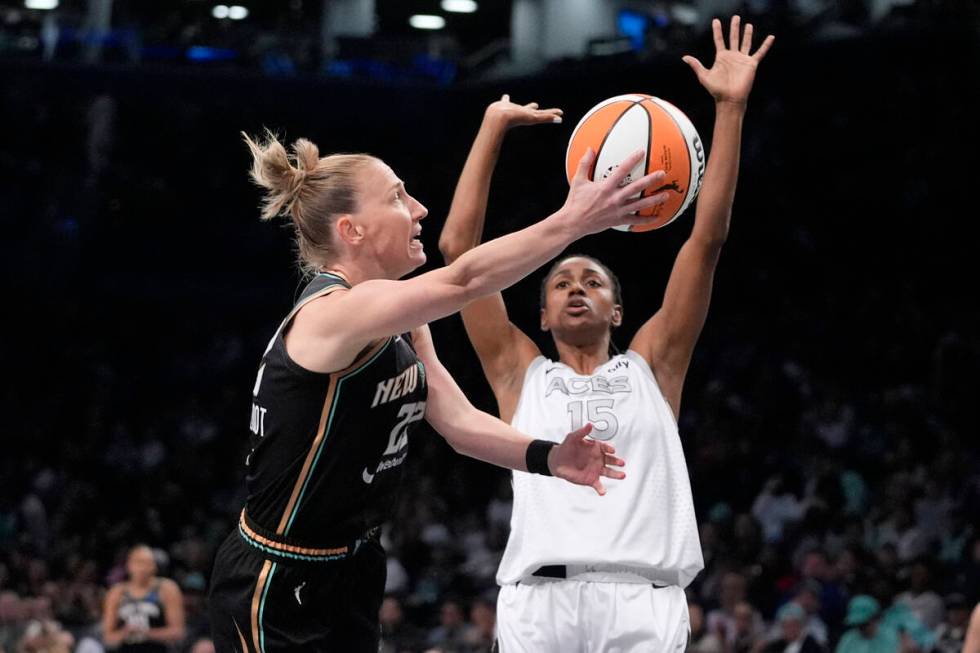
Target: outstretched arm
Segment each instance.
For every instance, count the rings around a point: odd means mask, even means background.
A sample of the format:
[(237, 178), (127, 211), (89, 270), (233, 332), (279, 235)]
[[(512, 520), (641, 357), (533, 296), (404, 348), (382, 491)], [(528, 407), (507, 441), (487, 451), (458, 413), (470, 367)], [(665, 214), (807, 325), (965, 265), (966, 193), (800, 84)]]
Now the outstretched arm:
[(667, 285), (662, 307), (637, 333), (630, 347), (647, 359), (674, 414), (678, 415), (683, 384), (695, 344), (703, 327), (710, 302), (714, 273), (727, 235), (738, 174), (742, 124), (747, 102), (758, 64), (771, 46), (774, 37), (768, 36), (756, 52), (751, 54), (752, 25), (748, 24), (741, 34), (739, 16), (731, 19), (729, 44), (726, 48), (720, 20), (712, 21), (716, 54), (712, 68), (706, 69), (695, 57), (687, 56), (683, 59), (695, 72), (700, 82), (715, 99), (716, 112), (711, 151), (708, 161), (703, 186), (698, 200), (692, 233), (679, 252)]
[[(418, 355), (425, 366), (428, 385), (428, 399), (426, 403), (426, 419), (458, 453), (500, 466), (526, 472), (526, 454), (531, 438), (498, 419), (473, 407), (438, 358), (433, 346), (429, 329), (425, 326), (413, 331), (413, 342)], [(626, 475), (615, 467), (624, 466), (624, 462), (615, 456), (615, 449), (606, 443), (585, 439), (592, 427), (588, 425), (568, 434), (563, 442), (551, 448), (548, 458), (548, 468), (553, 475), (573, 483), (592, 487), (601, 495), (605, 493), (600, 477), (622, 479)]]
[[(448, 265), (481, 242), (491, 180), (505, 134), (513, 126), (561, 122), (561, 109), (540, 110), (535, 102), (521, 106), (510, 102), (509, 95), (505, 95), (488, 107), (457, 184), (450, 210), (439, 240), (439, 247)], [(466, 331), (497, 400), (501, 419), (509, 422), (513, 415), (524, 374), (529, 364), (540, 352), (532, 340), (511, 322), (501, 292), (496, 292), (468, 304), (462, 309), (461, 314)]]
[(599, 182), (591, 182), (587, 175), (595, 155), (588, 153), (583, 157), (564, 206), (546, 219), (518, 232), (498, 238), (465, 253), (449, 265), (406, 280), (374, 279), (355, 284), (349, 291), (341, 291), (310, 302), (296, 315), (290, 337), (302, 342), (302, 357), (296, 361), (316, 372), (332, 372), (350, 365), (360, 351), (377, 340), (404, 332), (457, 312), (470, 301), (512, 285), (542, 265), (575, 240), (623, 221), (636, 224), (644, 219), (631, 215), (634, 211), (663, 202), (663, 194), (635, 199), (633, 195), (652, 185), (656, 177), (648, 175), (621, 188), (617, 185), (623, 181), (631, 166), (640, 160), (642, 153), (638, 152), (626, 158), (622, 166), (608, 178)]

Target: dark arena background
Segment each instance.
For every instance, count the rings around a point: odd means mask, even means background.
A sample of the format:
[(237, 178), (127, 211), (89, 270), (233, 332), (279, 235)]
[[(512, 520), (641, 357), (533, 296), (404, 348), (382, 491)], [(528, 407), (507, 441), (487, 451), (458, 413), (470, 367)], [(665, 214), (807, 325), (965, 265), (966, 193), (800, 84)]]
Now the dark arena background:
[[(258, 221), (259, 190), (247, 180), (250, 159), (239, 133), (272, 128), (289, 141), (305, 135), (327, 152), (366, 151), (386, 160), (430, 211), (422, 224), (429, 269), (442, 264), (437, 243), (456, 180), (486, 106), (501, 95), (565, 109), (565, 124), (516, 129), (507, 138), (491, 191), (487, 237), (509, 233), (559, 208), (567, 191), (563, 165), (566, 141), (583, 111), (605, 97), (630, 92), (654, 93), (682, 107), (709, 142), (714, 105), (679, 56), (713, 59), (709, 19), (738, 13), (778, 40), (760, 69), (749, 105), (731, 233), (719, 266), (711, 310), (686, 383), (680, 428), (698, 515), (706, 568), (688, 589), (693, 625), (691, 651), (759, 651), (779, 635), (778, 611), (789, 600), (804, 605), (825, 650), (836, 649), (852, 597), (869, 594), (900, 622), (901, 651), (960, 651), (967, 617), (980, 597), (980, 462), (978, 454), (977, 148), (980, 144), (980, 10), (973, 0), (754, 0), (748, 1), (481, 0), (473, 13), (450, 12), (434, 0), (246, 0), (230, 7), (200, 0), (8, 0), (0, 3), (0, 267), (3, 271), (2, 444), (0, 451), (0, 651), (101, 651), (102, 603), (108, 587), (124, 578), (127, 550), (139, 542), (153, 547), (160, 574), (179, 584), (186, 612), (185, 638), (173, 651), (211, 650), (204, 595), (216, 547), (232, 528), (243, 503), (250, 395), (259, 357), (301, 285), (288, 226)], [(413, 436), (397, 517), (384, 529), (390, 569), (382, 613), (383, 651), (489, 652), (493, 630), (496, 568), (509, 531), (510, 473), (457, 455), (426, 425)], [(573, 246), (611, 264), (623, 282), (626, 334), (658, 308), (674, 256), (692, 227), (692, 210), (664, 230), (636, 235), (605, 231)], [(431, 325), (438, 354), (475, 404), (494, 413), (497, 408), (457, 315)], [(516, 324), (537, 325), (539, 271), (505, 292)], [(416, 13), (443, 18), (442, 30), (414, 29)]]

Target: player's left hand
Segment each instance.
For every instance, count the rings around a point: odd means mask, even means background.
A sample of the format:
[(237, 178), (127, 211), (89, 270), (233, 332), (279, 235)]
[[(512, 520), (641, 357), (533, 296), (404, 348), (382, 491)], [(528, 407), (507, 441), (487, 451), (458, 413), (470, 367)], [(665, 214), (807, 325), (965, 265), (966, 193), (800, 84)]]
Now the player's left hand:
[(590, 486), (600, 495), (605, 495), (605, 489), (601, 481), (601, 477), (624, 479), (626, 474), (614, 467), (623, 467), (626, 462), (615, 456), (615, 448), (607, 443), (593, 440), (586, 437), (592, 430), (592, 424), (586, 424), (581, 428), (568, 434), (562, 443), (552, 448), (548, 457), (549, 468), (553, 475), (575, 484)]
[(741, 29), (739, 15), (734, 15), (731, 20), (728, 46), (726, 46), (720, 20), (713, 18), (712, 27), (716, 53), (714, 63), (710, 69), (706, 69), (697, 58), (687, 55), (682, 58), (694, 71), (699, 81), (718, 102), (727, 102), (745, 105), (752, 87), (758, 63), (763, 59), (775, 40), (774, 35), (767, 36), (755, 53), (751, 54), (753, 27), (751, 23), (746, 24), (744, 33)]

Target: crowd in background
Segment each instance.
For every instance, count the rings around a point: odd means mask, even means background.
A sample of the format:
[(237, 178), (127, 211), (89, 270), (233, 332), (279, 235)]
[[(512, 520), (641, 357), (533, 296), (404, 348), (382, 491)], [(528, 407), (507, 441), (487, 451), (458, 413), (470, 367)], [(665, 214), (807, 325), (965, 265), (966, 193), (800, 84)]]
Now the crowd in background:
[[(689, 588), (693, 651), (728, 653), (774, 650), (798, 633), (807, 634), (806, 652), (853, 647), (857, 631), (878, 629), (882, 651), (957, 652), (969, 613), (980, 597), (980, 475), (973, 390), (980, 367), (980, 315), (968, 289), (969, 242), (960, 236), (970, 188), (946, 140), (909, 133), (908, 124), (941, 125), (960, 140), (976, 142), (975, 95), (953, 96), (961, 80), (943, 61), (972, 53), (922, 43), (914, 57), (883, 43), (774, 56), (751, 107), (731, 240), (724, 255), (711, 314), (687, 382), (679, 424), (698, 512), (706, 568)], [(296, 287), (286, 231), (259, 224), (237, 130), (288, 125), (291, 136), (310, 135), (327, 149), (369, 149), (389, 160), (432, 211), (423, 238), (433, 260), (438, 226), (481, 110), (498, 89), (434, 102), (401, 88), (391, 117), (389, 90), (363, 89), (364, 102), (328, 102), (353, 89), (277, 87), (259, 98), (249, 84), (226, 80), (219, 94), (164, 78), (72, 81), (54, 72), (45, 85), (15, 74), (0, 90), (0, 116), (12, 129), (0, 151), (5, 296), (13, 308), (4, 328), (4, 455), (0, 457), (0, 652), (99, 651), (101, 612), (107, 588), (124, 578), (126, 553), (140, 541), (153, 547), (160, 573), (180, 586), (186, 619), (182, 651), (207, 652), (206, 591), (212, 556), (242, 507), (248, 397), (259, 356)], [(495, 572), (507, 537), (511, 502), (508, 473), (457, 456), (431, 431), (421, 430), (413, 440), (397, 517), (383, 530), (388, 562), (387, 596), (380, 613), (385, 653), (489, 651), (494, 626)], [(559, 161), (564, 134), (514, 135), (494, 183), (507, 191), (491, 201), (492, 236), (557, 207), (563, 192)], [(669, 262), (689, 223), (683, 220), (661, 236), (606, 235), (581, 247), (610, 262), (624, 282), (627, 327), (656, 307)], [(433, 326), (439, 354), (477, 404), (494, 409), (456, 317)], [(562, 77), (535, 85), (535, 99), (569, 108), (576, 102)], [(535, 319), (535, 280), (516, 288), (519, 318)], [(694, 89), (675, 93), (699, 126), (708, 124)], [(626, 80), (606, 77), (596, 82), (595, 99), (620, 91)], [(813, 73), (831, 68), (835, 87), (812, 93)], [(681, 73), (658, 69), (660, 82), (680, 87)], [(342, 131), (355, 114), (374, 129)], [(848, 167), (856, 148), (873, 162)], [(874, 103), (886, 94), (894, 112)]]

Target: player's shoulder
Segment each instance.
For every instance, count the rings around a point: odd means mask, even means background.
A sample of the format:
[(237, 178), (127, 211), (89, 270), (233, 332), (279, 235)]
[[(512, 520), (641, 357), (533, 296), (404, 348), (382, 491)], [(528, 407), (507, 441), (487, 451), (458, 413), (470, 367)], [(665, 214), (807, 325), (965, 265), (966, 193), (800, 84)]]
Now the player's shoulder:
[(633, 370), (656, 384), (657, 383), (652, 362), (638, 352), (632, 349), (629, 349), (615, 358), (621, 360), (623, 367)]
[(167, 578), (161, 578), (159, 582), (159, 589), (161, 596), (172, 595), (180, 595), (181, 591), (179, 585), (174, 580)]
[(113, 601), (118, 603), (126, 589), (127, 584), (126, 580), (121, 582), (118, 582), (110, 587), (106, 593), (105, 600), (107, 602)]

